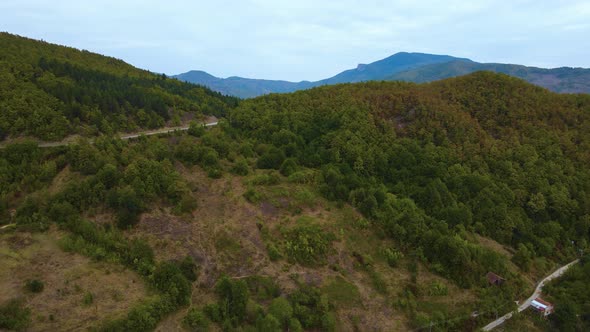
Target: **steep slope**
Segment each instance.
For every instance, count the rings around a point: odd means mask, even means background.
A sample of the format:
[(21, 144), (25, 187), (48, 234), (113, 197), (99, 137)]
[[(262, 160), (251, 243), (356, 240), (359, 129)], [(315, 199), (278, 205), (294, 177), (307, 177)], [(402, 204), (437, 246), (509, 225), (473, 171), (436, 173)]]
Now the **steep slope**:
[(464, 75), (477, 71), (489, 71), (506, 74), (523, 79), (529, 82), (556, 92), (567, 93), (590, 93), (590, 69), (564, 67), (560, 68), (548, 69), (509, 64), (479, 63), (471, 61), (457, 60), (449, 62), (431, 65), (427, 65), (417, 68), (394, 74), (386, 78), (388, 80), (399, 80), (419, 83), (432, 81)]
[(359, 64), (357, 68), (345, 71), (333, 77), (312, 83), (314, 86), (335, 84), (342, 83), (351, 83), (374, 80), (383, 80), (392, 75), (399, 72), (428, 65), (448, 62), (456, 60), (470, 61), (466, 59), (461, 59), (445, 55), (438, 55), (419, 53), (414, 53), (400, 52), (389, 57), (369, 64)]
[(46, 140), (56, 140), (71, 134), (91, 135), (165, 126), (169, 122), (176, 122), (203, 114), (222, 114), (235, 105), (236, 100), (203, 87), (181, 82), (138, 69), (117, 59), (5, 33), (0, 33), (0, 140), (7, 137), (32, 136)]

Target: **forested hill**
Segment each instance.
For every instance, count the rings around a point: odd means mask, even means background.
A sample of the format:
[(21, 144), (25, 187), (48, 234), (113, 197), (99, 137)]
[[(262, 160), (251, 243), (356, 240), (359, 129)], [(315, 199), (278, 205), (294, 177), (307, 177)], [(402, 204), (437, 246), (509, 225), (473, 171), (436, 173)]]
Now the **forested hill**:
[(6, 33), (0, 33), (0, 139), (23, 136), (32, 136), (44, 140), (57, 140), (71, 134), (92, 135), (158, 127), (207, 114), (222, 115), (238, 102), (235, 98), (227, 97), (204, 87), (177, 81), (136, 68), (120, 60), (82, 50), (51, 44)]
[(559, 95), (507, 75), (479, 72), (462, 77), (421, 85), (397, 82), (373, 82), (328, 86), (286, 95), (273, 95), (245, 101), (232, 115), (232, 124), (245, 135), (275, 146), (261, 157), (280, 164), (284, 158), (292, 158), (296, 165), (321, 168), (324, 183), (322, 189), (327, 198), (351, 203), (380, 226), (404, 248), (422, 248), (427, 259), (445, 275), (466, 283), (479, 265), (489, 266), (478, 253), (456, 237), (466, 230), (490, 237), (517, 250), (514, 260), (525, 270), (537, 255), (558, 259), (575, 253), (576, 247), (587, 248), (590, 232), (590, 95)]

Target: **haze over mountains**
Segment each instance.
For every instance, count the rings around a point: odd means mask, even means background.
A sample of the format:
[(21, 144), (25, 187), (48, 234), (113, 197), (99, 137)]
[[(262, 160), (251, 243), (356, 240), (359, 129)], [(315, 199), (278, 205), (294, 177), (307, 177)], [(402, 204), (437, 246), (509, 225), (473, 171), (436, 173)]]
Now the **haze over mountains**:
[(445, 55), (400, 52), (389, 57), (369, 64), (359, 64), (357, 68), (344, 71), (332, 77), (318, 81), (312, 82), (307, 81), (293, 82), (278, 80), (268, 80), (237, 77), (219, 78), (202, 71), (191, 71), (173, 76), (180, 80), (204, 85), (218, 92), (243, 98), (249, 98), (271, 93), (286, 93), (318, 86), (376, 80), (383, 80), (392, 81), (396, 80), (420, 83), (433, 81), (467, 74), (478, 71), (490, 71), (511, 75), (556, 92), (565, 93), (590, 93), (590, 69), (565, 67), (550, 69), (511, 64), (489, 63), (479, 63), (465, 58), (461, 58)]

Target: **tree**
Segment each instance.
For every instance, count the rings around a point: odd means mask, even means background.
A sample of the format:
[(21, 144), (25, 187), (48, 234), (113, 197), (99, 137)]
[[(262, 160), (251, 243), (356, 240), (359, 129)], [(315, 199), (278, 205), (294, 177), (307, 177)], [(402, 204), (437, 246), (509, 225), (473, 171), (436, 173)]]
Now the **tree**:
[(525, 271), (528, 271), (530, 267), (533, 256), (533, 254), (529, 249), (529, 248), (522, 243), (518, 244), (518, 249), (514, 256), (512, 257), (512, 261), (518, 266)]
[(575, 306), (572, 302), (568, 301), (564, 301), (556, 305), (555, 311), (551, 318), (560, 331), (568, 332), (572, 331), (576, 331), (576, 323), (577, 319)]
[(280, 321), (271, 314), (267, 314), (266, 316), (262, 318), (262, 316), (257, 322), (257, 330), (261, 332), (278, 332), (282, 331)]
[(257, 167), (261, 169), (279, 169), (281, 166), (285, 158), (283, 151), (275, 147), (270, 147), (267, 151), (260, 156), (257, 161)]
[(293, 310), (290, 303), (287, 299), (282, 297), (278, 297), (273, 300), (269, 306), (268, 312), (277, 319), (282, 327), (285, 328), (287, 327), (291, 318), (293, 314)]
[(220, 279), (215, 287), (215, 290), (220, 299), (219, 302), (219, 307), (224, 320), (230, 320), (234, 326), (244, 321), (246, 313), (246, 309), (249, 296), (247, 284), (242, 280), (232, 280), (225, 276)]
[(200, 137), (205, 134), (205, 129), (204, 125), (195, 121), (191, 121), (190, 126), (189, 124), (188, 134), (195, 137)]
[(165, 262), (158, 265), (152, 276), (153, 282), (156, 288), (170, 297), (171, 300), (178, 306), (185, 305), (189, 302), (189, 298), (191, 294), (191, 285), (187, 279), (186, 279), (178, 265), (172, 262)]

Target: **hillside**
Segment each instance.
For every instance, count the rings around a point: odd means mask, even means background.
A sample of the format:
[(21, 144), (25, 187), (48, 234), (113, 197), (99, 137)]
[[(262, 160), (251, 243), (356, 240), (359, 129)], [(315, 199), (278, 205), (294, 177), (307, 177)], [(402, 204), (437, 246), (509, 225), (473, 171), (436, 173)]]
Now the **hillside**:
[(206, 114), (223, 114), (237, 103), (234, 98), (225, 97), (204, 87), (184, 83), (132, 67), (120, 60), (88, 52), (0, 32), (0, 140), (25, 136), (34, 137), (44, 140), (56, 140), (75, 134), (86, 136), (161, 127), (169, 123), (177, 123)]
[(530, 83), (561, 93), (590, 93), (590, 69), (565, 67), (561, 68), (548, 69), (509, 64), (480, 63), (465, 59), (442, 55), (400, 52), (389, 57), (369, 64), (360, 64), (354, 69), (347, 70), (330, 78), (313, 82), (304, 81), (296, 82), (251, 79), (238, 77), (232, 77), (225, 79), (215, 77), (201, 71), (193, 71), (173, 76), (180, 80), (204, 85), (215, 91), (243, 98), (250, 98), (271, 93), (284, 93), (307, 89), (318, 86), (367, 81), (404, 81), (418, 83), (430, 82), (464, 75), (478, 71), (488, 71), (505, 74), (523, 79)]
[[(142, 330), (196, 330), (240, 328), (261, 331), (329, 331), (434, 329), (471, 331), (488, 323), (498, 312), (509, 312), (516, 300), (528, 296), (536, 280), (560, 263), (588, 250), (590, 203), (590, 95), (558, 95), (507, 75), (480, 72), (427, 84), (372, 82), (326, 86), (289, 94), (276, 94), (242, 101), (219, 126), (208, 130), (196, 125), (187, 132), (127, 141), (105, 137), (64, 147), (42, 149), (33, 143), (12, 144), (0, 151), (0, 220), (5, 224), (0, 231), (0, 285), (13, 285), (15, 291), (0, 295), (0, 328), (19, 326), (36, 330), (66, 326), (91, 326), (104, 331)], [(61, 268), (44, 269), (44, 260), (31, 259), (37, 251), (56, 258), (53, 267), (67, 259), (78, 262), (72, 273), (64, 274)], [(485, 276), (491, 270), (507, 279), (502, 286), (490, 285)], [(47, 307), (42, 300), (59, 288), (65, 290)], [(130, 286), (130, 299), (115, 295)], [(2, 321), (2, 313), (11, 313), (14, 321)], [(124, 283), (126, 276), (133, 279), (134, 287)], [(102, 290), (109, 281), (111, 297)], [(65, 314), (80, 306), (77, 315)], [(90, 310), (94, 305), (109, 311)]]

